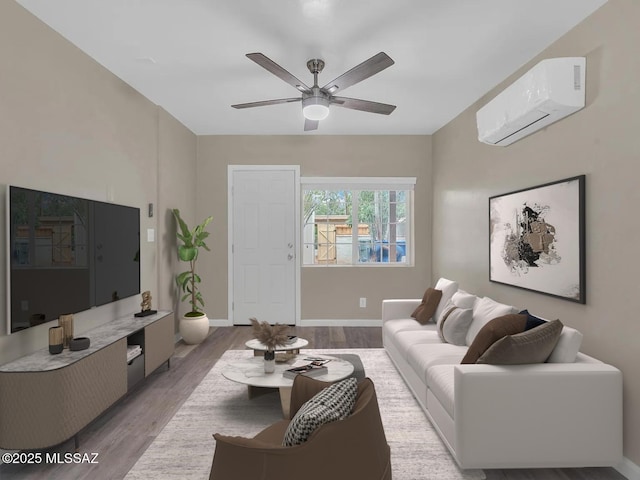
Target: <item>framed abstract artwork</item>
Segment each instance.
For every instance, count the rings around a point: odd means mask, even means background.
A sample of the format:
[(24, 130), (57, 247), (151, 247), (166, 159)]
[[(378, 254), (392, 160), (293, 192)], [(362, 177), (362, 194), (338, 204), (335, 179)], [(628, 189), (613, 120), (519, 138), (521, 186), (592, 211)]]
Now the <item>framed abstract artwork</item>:
[(585, 176), (582, 175), (489, 198), (489, 250), (490, 281), (538, 292), (583, 304), (586, 300), (585, 289)]

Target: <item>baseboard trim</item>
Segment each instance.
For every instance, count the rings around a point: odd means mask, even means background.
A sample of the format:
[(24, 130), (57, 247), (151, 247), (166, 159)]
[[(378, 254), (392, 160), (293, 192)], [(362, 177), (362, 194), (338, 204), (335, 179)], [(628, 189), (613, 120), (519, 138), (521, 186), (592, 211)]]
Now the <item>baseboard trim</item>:
[(302, 319), (298, 325), (302, 327), (312, 326), (313, 327), (325, 327), (323, 326), (332, 327), (382, 327), (382, 319)]
[(640, 479), (640, 467), (624, 456), (622, 460), (618, 465), (613, 468), (628, 479), (633, 480)]

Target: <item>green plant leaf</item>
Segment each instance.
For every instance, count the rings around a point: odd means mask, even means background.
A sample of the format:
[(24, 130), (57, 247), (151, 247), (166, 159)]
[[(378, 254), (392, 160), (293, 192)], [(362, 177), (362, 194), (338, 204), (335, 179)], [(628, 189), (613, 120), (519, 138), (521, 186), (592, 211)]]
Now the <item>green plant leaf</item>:
[(178, 255), (181, 261), (189, 262), (195, 259), (197, 255), (197, 248), (183, 245), (178, 247)]

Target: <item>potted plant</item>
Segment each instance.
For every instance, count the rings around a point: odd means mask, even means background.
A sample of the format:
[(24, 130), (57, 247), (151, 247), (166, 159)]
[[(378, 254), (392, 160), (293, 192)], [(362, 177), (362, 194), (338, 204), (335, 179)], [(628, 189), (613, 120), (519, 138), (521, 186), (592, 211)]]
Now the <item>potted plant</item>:
[(189, 263), (189, 269), (177, 275), (176, 280), (177, 285), (182, 291), (181, 301), (188, 300), (192, 310), (184, 314), (179, 323), (179, 331), (184, 341), (189, 344), (199, 344), (206, 338), (209, 328), (209, 321), (207, 316), (202, 310), (204, 302), (199, 286), (201, 278), (196, 272), (196, 263), (198, 259), (200, 249), (210, 250), (204, 240), (210, 235), (205, 229), (212, 220), (211, 215), (191, 230), (182, 218), (178, 209), (172, 209), (173, 214), (177, 222), (178, 256), (180, 260)]

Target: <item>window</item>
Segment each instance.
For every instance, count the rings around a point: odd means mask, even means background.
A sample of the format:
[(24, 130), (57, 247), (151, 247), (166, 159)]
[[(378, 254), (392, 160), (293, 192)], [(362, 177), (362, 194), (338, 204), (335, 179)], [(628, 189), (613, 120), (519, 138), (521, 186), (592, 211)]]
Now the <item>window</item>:
[(413, 193), (415, 178), (379, 178), (375, 177), (361, 178), (302, 177), (303, 219), (303, 265), (410, 266), (413, 262), (412, 232), (413, 228)]

